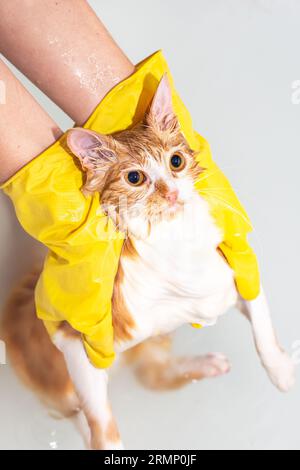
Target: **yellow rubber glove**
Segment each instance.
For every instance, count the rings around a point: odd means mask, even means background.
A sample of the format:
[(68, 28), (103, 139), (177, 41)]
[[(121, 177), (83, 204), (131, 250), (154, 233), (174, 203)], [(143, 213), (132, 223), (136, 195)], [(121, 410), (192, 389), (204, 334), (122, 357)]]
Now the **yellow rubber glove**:
[[(113, 224), (102, 212), (98, 193), (86, 198), (81, 191), (84, 176), (76, 160), (66, 148), (66, 135), (27, 165), (2, 186), (5, 192), (13, 201), (18, 219), (26, 231), (50, 249), (36, 289), (36, 305), (38, 317), (43, 320), (50, 334), (54, 334), (61, 321), (67, 320), (75, 329), (81, 332), (87, 353), (91, 361), (96, 367), (105, 368), (111, 365), (114, 359), (111, 301), (114, 280), (123, 243), (123, 235), (115, 231)], [(114, 87), (98, 106), (84, 127), (105, 134), (109, 134), (124, 130), (142, 120), (163, 75), (167, 72), (172, 88), (173, 106), (184, 134), (191, 148), (200, 151), (198, 161), (205, 169), (196, 185), (198, 191), (209, 203), (216, 222), (224, 234), (220, 249), (235, 272), (237, 287), (242, 297), (249, 300), (256, 298), (260, 289), (259, 272), (256, 258), (247, 241), (247, 235), (251, 228), (249, 220), (226, 178), (213, 161), (208, 143), (193, 130), (190, 115), (175, 91), (172, 78), (162, 52), (158, 51), (138, 65), (134, 74)]]

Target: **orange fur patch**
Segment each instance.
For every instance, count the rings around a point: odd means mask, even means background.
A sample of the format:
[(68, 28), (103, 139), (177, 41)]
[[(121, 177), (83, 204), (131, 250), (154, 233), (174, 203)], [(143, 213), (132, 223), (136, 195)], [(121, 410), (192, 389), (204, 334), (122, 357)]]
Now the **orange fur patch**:
[(158, 192), (161, 197), (165, 198), (169, 190), (168, 186), (163, 179), (159, 179), (155, 184), (155, 188), (157, 192)]
[(114, 418), (111, 418), (110, 422), (109, 423), (105, 434), (105, 438), (110, 442), (115, 443), (120, 441), (120, 436), (116, 422)]
[(134, 244), (133, 240), (129, 237), (125, 240), (122, 251), (122, 256), (132, 259), (136, 259), (139, 256), (135, 247)]
[(65, 415), (70, 416), (77, 410), (79, 403), (69, 376), (63, 356), (59, 350), (54, 346), (42, 322), (37, 318), (34, 300), (34, 289), (39, 276), (39, 272), (34, 272), (24, 278), (20, 285), (12, 292), (5, 306), (1, 327), (1, 334), (6, 344), (9, 357), (11, 362), (19, 376), (25, 384), (39, 395), (41, 399)]
[(90, 429), (91, 437), (91, 449), (94, 450), (103, 450), (104, 448), (104, 435), (103, 430), (98, 420), (91, 416), (89, 412), (87, 410), (83, 410), (85, 411), (85, 415)]
[(115, 279), (113, 296), (112, 301), (112, 316), (114, 332), (114, 337), (116, 342), (130, 341), (132, 338), (131, 330), (133, 330), (135, 326), (134, 321), (126, 305), (121, 289), (121, 284), (124, 276), (123, 271), (120, 264), (117, 275)]

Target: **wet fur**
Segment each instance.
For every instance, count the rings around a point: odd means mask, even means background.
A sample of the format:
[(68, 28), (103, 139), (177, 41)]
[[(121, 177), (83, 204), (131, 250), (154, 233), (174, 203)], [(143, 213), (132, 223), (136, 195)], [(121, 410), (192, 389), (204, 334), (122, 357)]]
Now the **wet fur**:
[[(103, 209), (112, 219), (117, 227), (128, 235), (123, 247), (112, 300), (113, 320), (116, 351), (126, 351), (127, 360), (134, 368), (141, 382), (149, 388), (163, 390), (177, 388), (195, 380), (221, 375), (229, 371), (231, 365), (223, 355), (215, 355), (173, 358), (170, 349), (170, 338), (167, 334), (182, 324), (194, 322), (205, 324), (214, 323), (227, 308), (235, 304), (247, 315), (252, 325), (258, 353), (273, 383), (285, 392), (293, 385), (293, 367), (287, 355), (279, 348), (270, 319), (267, 304), (263, 295), (255, 302), (251, 303), (238, 299), (232, 272), (218, 249), (223, 236), (215, 226), (206, 203), (192, 189), (202, 170), (197, 161), (197, 156), (189, 147), (180, 130), (179, 124), (172, 111), (170, 93), (165, 78), (144, 121), (134, 128), (112, 136), (101, 136), (90, 131), (74, 130), (68, 143), (80, 161), (86, 174), (85, 193), (100, 192)], [(34, 303), (34, 289), (38, 276), (37, 271), (26, 278), (10, 297), (6, 307), (1, 329), (12, 363), (23, 381), (51, 406), (55, 407), (67, 417), (83, 409), (89, 428), (88, 442), (94, 449), (110, 449), (121, 448), (120, 436), (108, 401), (106, 372), (94, 369), (89, 362), (81, 344), (80, 335), (64, 322), (55, 340), (56, 348), (50, 340), (42, 323), (36, 317)], [(161, 231), (169, 236), (181, 228), (180, 217), (186, 205), (194, 205), (202, 228), (202, 237), (189, 241), (179, 239), (179, 243), (159, 242), (152, 238)], [(134, 168), (150, 176), (143, 185), (132, 189), (124, 176)], [(170, 156), (180, 154), (187, 164), (179, 174), (169, 169)], [(178, 201), (171, 207), (168, 193), (175, 188), (178, 192)], [(167, 262), (179, 259), (178, 265), (170, 263), (166, 276), (160, 276), (164, 271), (164, 255)], [(188, 233), (193, 231), (194, 219), (189, 217), (187, 227)], [(92, 389), (86, 390), (83, 376), (93, 384)], [(187, 258), (183, 252), (182, 264), (179, 256), (182, 249), (187, 249)], [(150, 293), (155, 306), (146, 303)], [(183, 299), (189, 299), (189, 288), (192, 301), (186, 304)], [(119, 196), (126, 197), (126, 208)], [(161, 299), (167, 299), (165, 307)], [(142, 212), (136, 213), (137, 205)]]
[[(74, 389), (63, 355), (52, 343), (42, 322), (37, 318), (34, 303), (34, 289), (40, 272), (36, 270), (25, 278), (12, 293), (5, 307), (1, 330), (13, 366), (25, 384), (33, 390), (49, 407), (54, 408), (67, 417), (77, 413), (81, 406), (81, 402)], [(123, 218), (119, 206), (120, 194), (126, 195), (129, 210), (146, 195), (143, 190), (132, 192), (119, 176), (137, 165), (142, 168), (147, 167), (149, 154), (162, 166), (164, 154), (179, 151), (189, 160), (189, 174), (194, 179), (201, 173), (201, 169), (194, 159), (194, 154), (179, 131), (178, 123), (174, 121), (168, 132), (159, 132), (149, 123), (142, 123), (134, 129), (116, 135), (113, 139), (108, 135), (105, 139), (107, 157), (111, 149), (118, 152), (118, 160), (109, 161), (109, 171), (103, 176), (103, 164), (99, 175), (94, 171), (87, 171), (86, 183), (83, 190), (86, 194), (96, 190), (100, 192), (103, 207), (116, 208), (116, 226), (124, 229), (126, 222)], [(191, 371), (191, 376), (184, 372), (185, 368), (180, 366), (182, 359), (173, 359), (169, 351), (170, 340), (154, 340), (145, 342), (143, 347), (130, 348), (131, 364), (136, 363), (135, 371), (141, 382), (152, 389), (169, 389), (181, 387), (195, 378), (202, 379), (201, 371)], [(135, 323), (132, 316), (126, 305), (122, 291), (122, 284), (125, 276), (121, 262), (115, 281), (112, 305), (115, 340), (117, 344), (131, 341)], [(162, 179), (156, 184), (154, 193), (148, 198), (145, 213), (149, 220), (149, 230), (151, 223), (159, 223), (164, 213), (160, 212), (168, 188)], [(135, 248), (133, 239), (129, 236), (123, 246), (122, 257), (132, 261), (137, 260), (139, 256)], [(100, 426), (87, 411), (86, 416), (94, 440), (99, 441), (102, 431)], [(64, 321), (59, 329), (65, 338), (77, 339), (81, 336)], [(111, 439), (118, 434), (112, 418), (106, 431)], [(99, 442), (94, 442), (93, 447), (100, 447)]]
[(69, 375), (62, 355), (51, 341), (43, 323), (37, 318), (34, 301), (34, 290), (40, 273), (38, 268), (24, 278), (11, 294), (6, 304), (3, 314), (1, 325), (1, 336), (5, 342), (11, 363), (26, 386), (30, 388), (51, 408), (55, 409), (67, 417), (73, 415), (79, 407), (79, 402)]

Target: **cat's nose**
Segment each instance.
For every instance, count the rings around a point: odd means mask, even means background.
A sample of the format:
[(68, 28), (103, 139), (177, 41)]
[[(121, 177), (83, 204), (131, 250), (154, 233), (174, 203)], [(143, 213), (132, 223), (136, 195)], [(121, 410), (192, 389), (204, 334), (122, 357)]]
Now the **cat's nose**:
[(166, 197), (166, 199), (170, 205), (174, 205), (177, 202), (178, 198), (178, 194), (179, 194), (178, 190), (172, 190), (168, 192), (167, 193), (165, 197)]

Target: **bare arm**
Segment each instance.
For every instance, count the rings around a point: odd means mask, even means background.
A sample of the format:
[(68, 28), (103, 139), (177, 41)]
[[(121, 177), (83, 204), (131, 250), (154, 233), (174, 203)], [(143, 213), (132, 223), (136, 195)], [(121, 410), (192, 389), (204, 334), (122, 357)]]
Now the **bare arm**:
[[(83, 124), (107, 92), (117, 83), (132, 73), (134, 68), (85, 0), (76, 0), (0, 0), (0, 51), (57, 104), (79, 125)], [(4, 63), (0, 61), (0, 78), (6, 87), (6, 104), (0, 104), (0, 182), (3, 182), (57, 139), (61, 133), (56, 124), (38, 104), (12, 74)]]
[(0, 183), (5, 181), (29, 161), (49, 146), (60, 136), (61, 132), (56, 124), (34, 99), (14, 76), (0, 59), (0, 79), (4, 85), (3, 90), (5, 91), (0, 109)]
[(0, 0), (0, 52), (4, 55), (73, 119), (79, 125), (85, 122), (96, 106), (110, 89), (133, 72), (134, 68), (132, 64), (118, 46), (85, 0), (42, 0)]

